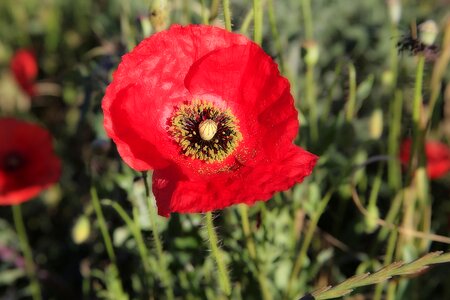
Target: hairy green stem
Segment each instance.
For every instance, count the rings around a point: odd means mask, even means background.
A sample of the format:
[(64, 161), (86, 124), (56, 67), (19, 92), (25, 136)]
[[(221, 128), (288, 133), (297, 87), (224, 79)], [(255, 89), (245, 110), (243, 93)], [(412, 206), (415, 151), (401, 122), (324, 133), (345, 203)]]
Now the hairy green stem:
[(228, 297), (231, 293), (231, 285), (227, 270), (226, 265), (224, 261), (222, 253), (218, 246), (218, 238), (214, 228), (212, 212), (206, 212), (206, 226), (212, 254), (216, 262), (218, 268), (219, 276), (219, 280), (222, 290)]
[(206, 0), (201, 0), (201, 11), (202, 23), (208, 25), (209, 23), (207, 12), (206, 5)]
[(147, 179), (147, 172), (142, 172), (143, 179), (145, 188), (146, 197), (148, 201), (148, 205), (150, 214), (150, 219), (152, 230), (153, 237), (156, 249), (160, 270), (161, 280), (165, 287), (165, 291), (167, 299), (174, 299), (174, 296), (171, 283), (170, 272), (169, 272), (165, 255), (163, 251), (162, 244), (159, 234), (158, 226), (157, 221), (157, 213), (156, 208), (150, 196), (150, 190), (149, 185)]
[(261, 0), (253, 0), (254, 22), (254, 40), (257, 44), (261, 45), (262, 43), (263, 31), (262, 33), (263, 25), (263, 13), (262, 4)]
[(33, 300), (42, 300), (40, 285), (37, 276), (36, 267), (33, 261), (32, 252), (29, 244), (27, 235), (23, 219), (22, 211), (20, 205), (13, 205), (12, 210), (15, 227), (18, 235), (21, 249), (24, 255), (26, 272), (29, 278), (30, 282), (31, 291)]
[(307, 40), (313, 39), (313, 22), (311, 6), (311, 0), (301, 0), (300, 2), (303, 15), (304, 24), (305, 32), (305, 36)]
[(225, 23), (225, 28), (229, 31), (231, 32), (232, 30), (231, 18), (230, 1), (228, 0), (223, 0), (223, 4), (222, 2), (224, 15)]

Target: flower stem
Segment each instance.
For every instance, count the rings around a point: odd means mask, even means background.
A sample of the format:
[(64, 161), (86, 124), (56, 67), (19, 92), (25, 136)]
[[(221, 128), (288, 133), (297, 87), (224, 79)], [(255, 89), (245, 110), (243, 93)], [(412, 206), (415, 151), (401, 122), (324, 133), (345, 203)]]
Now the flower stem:
[(313, 39), (313, 21), (311, 8), (311, 4), (310, 0), (301, 0), (300, 3), (302, 8), (304, 23), (305, 32), (305, 36), (307, 40)]
[(207, 211), (206, 216), (206, 224), (208, 236), (210, 243), (210, 247), (218, 268), (220, 284), (224, 293), (228, 296), (231, 294), (231, 285), (227, 270), (221, 251), (218, 246), (218, 240), (217, 235), (214, 228), (212, 213)]
[(32, 256), (32, 252), (28, 240), (24, 224), (23, 217), (20, 205), (13, 205), (12, 208), (14, 222), (17, 233), (19, 238), (20, 244), (21, 249), (24, 255), (25, 261), (25, 268), (29, 278), (33, 300), (42, 300), (41, 292), (36, 272), (36, 268)]
[(208, 25), (209, 23), (207, 12), (205, 0), (201, 0), (201, 11), (202, 23)]
[(158, 226), (157, 221), (157, 213), (156, 208), (152, 200), (151, 202), (149, 185), (147, 179), (147, 172), (142, 172), (142, 175), (144, 183), (146, 196), (148, 203), (149, 211), (153, 237), (156, 248), (159, 265), (161, 276), (161, 280), (165, 287), (165, 291), (167, 299), (174, 299), (174, 296), (172, 288), (170, 274), (169, 272), (165, 255), (163, 251), (162, 244), (159, 234)]
[(223, 10), (225, 22), (225, 26), (226, 30), (230, 31), (230, 32), (232, 31), (231, 18), (230, 1), (228, 0), (223, 0)]
[(253, 0), (254, 22), (254, 40), (257, 44), (261, 45), (262, 43), (262, 36), (263, 16), (263, 12), (261, 0)]

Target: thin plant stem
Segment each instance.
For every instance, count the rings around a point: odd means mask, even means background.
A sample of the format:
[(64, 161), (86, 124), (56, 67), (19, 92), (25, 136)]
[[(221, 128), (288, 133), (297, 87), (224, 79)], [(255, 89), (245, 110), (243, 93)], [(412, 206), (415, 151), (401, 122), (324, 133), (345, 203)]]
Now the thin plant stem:
[(103, 238), (104, 243), (108, 256), (111, 261), (111, 270), (117, 278), (118, 283), (120, 284), (119, 289), (122, 294), (123, 292), (123, 286), (119, 275), (119, 271), (117, 266), (115, 253), (114, 251), (111, 237), (108, 231), (106, 223), (101, 207), (97, 192), (95, 187), (91, 185), (90, 191), (92, 203), (94, 208), (97, 219), (98, 225)]
[(414, 89), (413, 108), (413, 113), (412, 118), (415, 123), (419, 124), (421, 111), (423, 82), (423, 78), (425, 62), (425, 56), (423, 55), (419, 55), (418, 57), (418, 61), (416, 71), (415, 85)]
[(231, 33), (232, 29), (231, 18), (230, 1), (228, 0), (223, 0), (222, 6), (223, 4), (223, 10), (225, 22), (225, 26), (226, 30), (230, 31)]
[(25, 261), (25, 268), (30, 281), (31, 292), (33, 300), (42, 300), (40, 285), (38, 280), (36, 271), (36, 267), (33, 261), (32, 252), (29, 244), (27, 235), (23, 219), (22, 211), (20, 205), (13, 205), (12, 210), (15, 227), (18, 235), (21, 249), (24, 255)]
[(117, 213), (122, 219), (125, 223), (133, 236), (137, 244), (139, 254), (140, 254), (144, 269), (148, 276), (150, 275), (149, 270), (150, 272), (150, 263), (148, 257), (148, 251), (146, 246), (141, 232), (138, 226), (136, 221), (131, 218), (121, 206), (116, 202), (108, 200), (105, 200), (101, 203), (111, 206)]
[(261, 0), (253, 0), (254, 22), (254, 40), (257, 44), (261, 45), (262, 43), (262, 39), (263, 35), (262, 31), (263, 23), (263, 13), (262, 4)]
[(305, 36), (307, 40), (313, 39), (313, 22), (311, 6), (311, 1), (309, 0), (301, 0), (300, 2), (302, 10), (304, 23), (305, 32)]
[(317, 114), (316, 105), (317, 107), (316, 98), (316, 87), (314, 77), (314, 65), (310, 64), (307, 64), (306, 77), (306, 85), (305, 90), (307, 101), (309, 108), (309, 112), (310, 132), (311, 138), (314, 143), (318, 141), (318, 129)]
[(247, 32), (252, 20), (253, 20), (253, 15), (254, 13), (253, 8), (249, 10), (243, 19), (241, 26), (239, 30), (240, 33), (245, 35)]
[(445, 75), (448, 65), (450, 61), (450, 21), (448, 21), (445, 27), (445, 31), (441, 49), (440, 55), (434, 66), (431, 78), (431, 93), (428, 108), (428, 115), (426, 119), (427, 123), (427, 129), (431, 128), (431, 123), (432, 117), (434, 110), (436, 104), (440, 93), (441, 85), (442, 80)]
[(161, 279), (165, 287), (165, 291), (167, 299), (174, 299), (174, 296), (171, 283), (170, 273), (169, 273), (165, 255), (163, 251), (162, 244), (159, 233), (157, 222), (157, 213), (156, 208), (152, 200), (151, 202), (149, 185), (147, 181), (147, 172), (142, 172), (143, 179), (145, 188), (146, 197), (148, 201), (148, 205), (150, 214), (150, 219), (152, 230), (153, 237), (156, 249), (160, 270), (161, 275)]
[(349, 91), (346, 110), (346, 121), (350, 123), (353, 119), (355, 110), (356, 102), (356, 72), (355, 68), (353, 64), (349, 64)]
[(108, 256), (114, 266), (116, 266), (116, 258), (115, 253), (113, 247), (112, 240), (107, 228), (106, 221), (105, 221), (103, 213), (101, 209), (100, 203), (97, 192), (95, 187), (92, 186), (90, 189), (91, 198), (92, 202), (96, 215), (98, 223), (99, 228), (102, 235)]
[(211, 3), (210, 10), (209, 21), (211, 22), (215, 19), (217, 18), (219, 11), (219, 6), (220, 0), (212, 0)]
[(376, 208), (377, 206), (377, 201), (381, 186), (382, 182), (382, 170), (381, 164), (376, 175), (376, 176), (373, 182), (371, 191), (369, 196), (368, 207), (371, 208)]
[(249, 219), (248, 212), (248, 206), (244, 204), (239, 204), (239, 210), (241, 215), (243, 232), (246, 240), (246, 245), (249, 252), (251, 258), (254, 262), (256, 266), (256, 270), (257, 274), (256, 274), (261, 291), (262, 299), (267, 300), (271, 300), (272, 296), (268, 287), (267, 280), (265, 273), (261, 268), (257, 255), (255, 243), (252, 236), (251, 232)]
[[(386, 253), (384, 259), (384, 265), (388, 265), (392, 263), (398, 233), (396, 230), (392, 230), (388, 241)], [(379, 283), (376, 287), (374, 296), (374, 300), (380, 300), (381, 298), (383, 288), (385, 285), (385, 283)]]
[(315, 213), (311, 218), (305, 237), (301, 246), (300, 252), (296, 260), (289, 280), (288, 285), (286, 292), (286, 300), (291, 298), (292, 289), (295, 279), (296, 281), (306, 258), (307, 252), (311, 243), (313, 236), (318, 224), (319, 220), (326, 208), (328, 203), (330, 200), (334, 190), (330, 190), (321, 200)]
[(414, 94), (412, 110), (413, 132), (413, 139), (409, 161), (410, 168), (408, 174), (409, 179), (411, 179), (414, 171), (418, 166), (413, 164), (415, 158), (420, 156), (421, 143), (423, 147), (423, 143), (421, 141), (421, 132), (422, 132), (420, 123), (421, 121), (422, 95), (423, 81), (424, 67), (425, 63), (425, 59), (424, 55), (418, 55), (418, 61), (416, 70), (416, 74), (414, 90)]
[(207, 12), (206, 5), (206, 0), (201, 0), (201, 11), (202, 23), (208, 25), (209, 23)]
[(269, 21), (273, 38), (275, 43), (277, 53), (280, 67), (280, 72), (284, 74), (285, 70), (283, 55), (283, 50), (280, 38), (279, 31), (278, 33), (276, 18), (273, 5), (273, 0), (268, 0), (268, 9)]
[[(390, 129), (388, 135), (388, 155), (391, 157), (397, 157), (399, 149), (399, 140), (401, 132), (401, 128), (402, 108), (403, 98), (402, 93), (399, 89), (395, 91), (394, 101), (391, 101), (390, 106)], [(400, 161), (392, 159), (388, 161), (388, 182), (391, 188), (398, 190), (401, 186), (401, 170)]]
[(252, 237), (251, 234), (250, 224), (248, 214), (248, 209), (247, 205), (243, 204), (239, 205), (239, 210), (241, 215), (243, 232), (246, 239), (247, 247), (250, 255), (254, 260), (256, 257), (256, 248)]
[(231, 293), (231, 285), (228, 273), (223, 257), (222, 253), (218, 246), (218, 238), (214, 228), (212, 212), (206, 212), (206, 227), (212, 253), (217, 265), (218, 269), (219, 276), (219, 280), (222, 290), (228, 297)]

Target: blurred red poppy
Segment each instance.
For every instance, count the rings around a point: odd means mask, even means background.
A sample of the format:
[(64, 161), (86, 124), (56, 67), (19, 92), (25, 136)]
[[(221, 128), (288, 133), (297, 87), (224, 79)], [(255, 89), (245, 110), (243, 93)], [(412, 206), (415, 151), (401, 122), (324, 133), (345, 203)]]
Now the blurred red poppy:
[(52, 146), (52, 137), (47, 131), (39, 126), (29, 123), (10, 118), (2, 118), (0, 121), (0, 205), (14, 205), (29, 200), (54, 183), (59, 179), (61, 168), (60, 160), (55, 156)]
[(293, 141), (298, 132), (299, 123), (288, 81), (280, 75), (277, 65), (260, 47), (245, 37), (216, 27), (199, 25), (182, 26), (174, 25), (169, 30), (155, 34), (141, 43), (132, 51), (124, 56), (103, 99), (104, 123), (107, 132), (117, 145), (119, 153), (126, 163), (136, 170), (155, 170), (153, 176), (153, 190), (160, 215), (167, 216), (173, 212), (204, 212), (223, 208), (238, 203), (252, 204), (258, 200), (268, 200), (275, 192), (287, 189), (310, 174), (317, 160), (316, 156), (294, 145)]
[[(434, 141), (427, 141), (425, 145), (425, 153), (427, 161), (426, 167), (428, 176), (431, 179), (435, 179), (439, 178), (443, 176), (450, 171), (450, 148), (446, 145), (442, 143)], [(407, 139), (402, 142), (400, 152), (400, 159), (403, 165), (407, 165), (409, 162), (412, 143), (412, 139)]]
[(19, 49), (14, 55), (11, 60), (10, 64), (10, 68), (17, 82), (20, 86), (30, 97), (34, 96), (36, 92), (35, 87), (35, 81), (37, 77), (38, 73), (38, 66), (35, 55), (32, 51), (24, 49)]

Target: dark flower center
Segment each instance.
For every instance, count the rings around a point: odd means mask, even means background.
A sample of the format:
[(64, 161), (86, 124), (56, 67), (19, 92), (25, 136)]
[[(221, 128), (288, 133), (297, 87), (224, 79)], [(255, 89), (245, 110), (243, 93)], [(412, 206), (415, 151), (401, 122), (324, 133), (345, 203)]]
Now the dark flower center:
[(10, 152), (12, 153), (7, 154), (3, 159), (1, 167), (5, 172), (13, 172), (19, 169), (25, 164), (25, 160), (23, 156), (19, 153), (15, 152)]
[(172, 117), (169, 131), (180, 146), (182, 150), (183, 154), (194, 159), (199, 159), (209, 163), (218, 162), (222, 161), (232, 153), (242, 139), (237, 120), (230, 109), (221, 109), (215, 106), (211, 103), (199, 100), (195, 100), (191, 103), (181, 105)]

